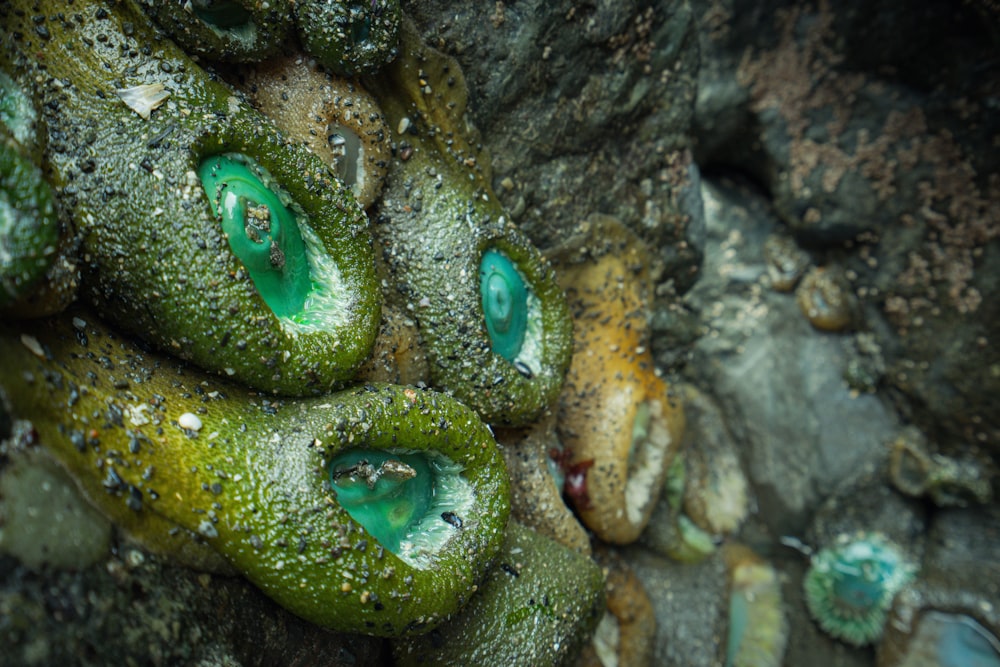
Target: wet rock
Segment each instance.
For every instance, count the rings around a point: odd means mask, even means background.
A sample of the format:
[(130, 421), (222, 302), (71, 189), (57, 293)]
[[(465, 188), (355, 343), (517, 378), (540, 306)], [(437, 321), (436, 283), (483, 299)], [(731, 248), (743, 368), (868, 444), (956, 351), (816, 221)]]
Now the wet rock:
[(891, 406), (877, 396), (853, 391), (843, 376), (852, 358), (851, 337), (815, 331), (797, 306), (794, 297), (766, 289), (763, 244), (778, 224), (762, 199), (751, 191), (708, 186), (705, 191), (709, 236), (702, 278), (686, 298), (686, 305), (700, 314), (704, 334), (693, 348), (692, 367), (697, 368), (698, 380), (717, 398), (733, 437), (740, 443), (747, 471), (757, 493), (759, 518), (774, 535), (800, 533), (811, 511), (846, 477), (879, 454), (881, 447), (894, 432), (896, 420)]
[(683, 291), (696, 276), (701, 230), (698, 172), (692, 160), (687, 134), (693, 112), (698, 59), (694, 17), (687, 1), (650, 6), (604, 0), (594, 3), (528, 1), (515, 3), (472, 3), (459, 9), (433, 2), (417, 1), (407, 5), (427, 42), (457, 57), (473, 95), (469, 109), (493, 157), (495, 189), (521, 226), (543, 250), (572, 234), (575, 226), (593, 212), (615, 215), (659, 250), (663, 282), (669, 278)]
[(1000, 560), (995, 552), (1000, 533), (1000, 513), (992, 506), (965, 511), (944, 510), (934, 517), (920, 578), (914, 586), (897, 596), (878, 653), (879, 667), (932, 664), (996, 664), (1000, 659)]
[(650, 596), (657, 621), (657, 635), (652, 664), (668, 667), (721, 667), (725, 662), (725, 655), (729, 602), (727, 574), (724, 561), (718, 554), (697, 565), (685, 565), (638, 548), (631, 548), (626, 551), (629, 563)]
[(0, 654), (0, 665), (6, 667), (63, 664), (95, 666), (115, 664), (292, 665), (337, 666), (378, 664), (383, 645), (376, 639), (332, 633), (286, 613), (243, 579), (213, 576), (169, 565), (129, 545), (118, 542), (118, 555), (78, 572), (52, 571), (33, 573), (10, 556), (0, 556), (0, 641), (5, 648)]
[(9, 464), (0, 468), (0, 553), (10, 554), (36, 572), (46, 566), (58, 569), (78, 569), (88, 567), (107, 556), (110, 548), (111, 524), (80, 496), (71, 477), (54, 462), (37, 452), (32, 455), (21, 452)]
[(701, 23), (703, 61), (695, 119), (696, 160), (702, 167), (726, 165), (752, 175), (770, 194), (777, 212), (800, 242), (810, 245), (820, 261), (835, 258), (851, 273), (868, 322), (886, 353), (887, 380), (909, 400), (910, 416), (926, 430), (939, 432), (956, 449), (1000, 447), (1000, 420), (990, 398), (1000, 391), (1000, 351), (992, 342), (1000, 328), (997, 301), (985, 297), (1000, 276), (1000, 159), (993, 147), (1000, 125), (995, 109), (1000, 89), (1000, 70), (995, 59), (996, 10), (987, 4), (934, 2), (904, 9), (892, 3), (749, 3), (738, 1), (695, 4)]

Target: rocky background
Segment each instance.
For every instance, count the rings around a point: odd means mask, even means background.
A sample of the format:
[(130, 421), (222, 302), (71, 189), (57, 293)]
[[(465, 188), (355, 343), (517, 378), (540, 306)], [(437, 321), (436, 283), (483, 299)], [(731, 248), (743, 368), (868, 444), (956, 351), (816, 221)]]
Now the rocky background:
[[(1000, 304), (992, 291), (1000, 279), (1000, 8), (992, 0), (923, 2), (615, 1), (403, 2), (427, 42), (459, 59), (469, 85), (471, 118), (493, 158), (494, 188), (518, 223), (544, 251), (576, 236), (593, 214), (615, 215), (653, 248), (657, 288), (652, 345), (658, 363), (688, 395), (688, 453), (707, 442), (706, 470), (731, 469), (749, 518), (717, 532), (716, 541), (745, 543), (779, 570), (790, 631), (783, 665), (860, 666), (876, 664), (876, 649), (852, 647), (823, 635), (807, 614), (800, 588), (808, 558), (787, 544), (819, 546), (830, 534), (871, 529), (895, 536), (928, 571), (965, 568), (952, 586), (973, 588), (977, 601), (1000, 605), (1000, 519), (993, 496), (1000, 445)], [(378, 642), (326, 633), (286, 614), (238, 579), (182, 570), (141, 552), (85, 507), (58, 471), (27, 473), (10, 463), (15, 449), (32, 438), (5, 421), (0, 484), (0, 548), (0, 575), (0, 664), (380, 664), (385, 652)], [(653, 664), (693, 667), (725, 664), (728, 577), (719, 551), (696, 565), (673, 562), (658, 550), (654, 517), (648, 537), (622, 551), (646, 587), (658, 618)], [(901, 442), (933, 463), (950, 462), (956, 471), (947, 489), (903, 488), (889, 456)], [(789, 268), (819, 276), (796, 293), (779, 290)], [(31, 546), (17, 546), (18, 533), (35, 535)], [(82, 524), (96, 545), (68, 529)], [(835, 326), (816, 328), (827, 309)], [(66, 488), (58, 498), (38, 490)]]

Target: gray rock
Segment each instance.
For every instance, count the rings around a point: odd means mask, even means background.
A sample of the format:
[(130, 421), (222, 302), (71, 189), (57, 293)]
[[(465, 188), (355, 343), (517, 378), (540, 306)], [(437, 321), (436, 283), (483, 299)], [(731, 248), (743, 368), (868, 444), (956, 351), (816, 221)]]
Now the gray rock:
[(870, 327), (884, 350), (889, 371), (885, 380), (908, 401), (908, 416), (935, 435), (945, 448), (1000, 450), (1000, 411), (995, 398), (1000, 390), (1000, 349), (991, 343), (1000, 330), (996, 300), (987, 297), (1000, 275), (1000, 192), (1000, 157), (994, 147), (1000, 128), (1000, 70), (995, 59), (998, 14), (992, 4), (933, 2), (906, 8), (891, 2), (804, 5), (781, 1), (762, 3), (735, 1), (695, 4), (695, 14), (702, 16), (701, 37), (703, 59), (694, 127), (698, 164), (740, 169), (759, 181), (772, 196), (775, 210), (799, 241), (810, 246), (819, 262), (836, 262), (851, 272)]
[(898, 425), (892, 408), (877, 395), (854, 392), (843, 377), (851, 357), (848, 335), (823, 333), (812, 328), (791, 295), (774, 292), (766, 286), (762, 244), (779, 223), (753, 192), (721, 189), (709, 184), (705, 189), (709, 239), (702, 278), (685, 300), (689, 307), (700, 314), (704, 334), (694, 346), (691, 367), (697, 384), (716, 397), (726, 416), (728, 427), (738, 442), (756, 492), (760, 519), (775, 535), (800, 534), (811, 512), (846, 476), (881, 454)]
[(659, 250), (663, 281), (671, 280), (681, 292), (693, 282), (698, 265), (700, 202), (688, 135), (694, 108), (699, 48), (689, 2), (661, 3), (656, 7), (602, 0), (594, 3), (528, 1), (515, 3), (468, 3), (459, 10), (451, 5), (420, 0), (407, 7), (428, 43), (454, 55), (461, 65), (470, 89), (471, 115), (493, 157), (495, 190), (518, 222), (540, 247), (547, 248), (572, 235), (577, 225), (594, 212), (616, 216)]
[(727, 576), (724, 562), (718, 554), (697, 565), (682, 565), (664, 557), (638, 548), (631, 548), (626, 551), (628, 561), (650, 596), (657, 621), (657, 637), (653, 660), (653, 664), (665, 667), (720, 667), (725, 664), (725, 653), (729, 609)]
[(47, 566), (63, 569), (83, 569), (108, 556), (112, 525), (80, 496), (71, 477), (47, 457), (20, 453), (7, 465), (0, 469), (0, 552), (13, 556), (36, 572)]

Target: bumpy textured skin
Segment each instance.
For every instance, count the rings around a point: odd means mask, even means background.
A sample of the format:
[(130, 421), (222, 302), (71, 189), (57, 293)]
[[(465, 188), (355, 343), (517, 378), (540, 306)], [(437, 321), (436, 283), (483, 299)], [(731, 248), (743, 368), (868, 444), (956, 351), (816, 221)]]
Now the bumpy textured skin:
[[(49, 160), (55, 179), (67, 185), (60, 190), (61, 201), (80, 235), (86, 298), (114, 323), (177, 355), (262, 390), (288, 395), (321, 394), (350, 378), (369, 352), (377, 331), (380, 299), (366, 217), (351, 195), (329, 175), (325, 166), (302, 146), (291, 145), (270, 122), (205, 73), (172, 43), (159, 36), (134, 4), (77, 0), (68, 14), (63, 3), (17, 0), (0, 8), (8, 38), (0, 47), (0, 62), (17, 80), (30, 81), (40, 92), (49, 132)], [(230, 249), (195, 173), (203, 157), (224, 152), (246, 153), (264, 167), (305, 212), (308, 222), (341, 272), (346, 303), (340, 314), (343, 325), (295, 335), (288, 333), (258, 295), (249, 276)], [(161, 84), (170, 97), (145, 120), (126, 105), (115, 90)]]
[(454, 619), (425, 635), (393, 642), (393, 655), (398, 665), (475, 665), (483, 667), (503, 667), (511, 665), (571, 665), (583, 644), (592, 632), (605, 608), (604, 576), (601, 569), (593, 560), (512, 521), (498, 561), (474, 598)]
[[(521, 426), (533, 422), (557, 398), (572, 351), (572, 323), (564, 294), (556, 283), (554, 271), (524, 234), (509, 221), (489, 185), (488, 162), (468, 132), (465, 116), (466, 85), (456, 62), (421, 44), (412, 27), (403, 26), (400, 58), (366, 83), (385, 113), (397, 145), (390, 181), (381, 201), (373, 228), (382, 256), (395, 280), (395, 287), (416, 320), (427, 349), (432, 385), (455, 395), (464, 403), (475, 408), (489, 423)], [(493, 352), (484, 320), (479, 279), (480, 258), (487, 248), (502, 250), (518, 267), (541, 304), (541, 369), (530, 378), (518, 371), (515, 365)]]
[[(274, 600), (307, 620), (339, 630), (389, 636), (425, 631), (458, 610), (470, 598), (502, 544), (509, 511), (509, 487), (503, 460), (488, 428), (471, 411), (449, 397), (425, 390), (389, 385), (364, 386), (323, 397), (280, 402), (248, 397), (246, 390), (191, 369), (170, 358), (151, 353), (112, 333), (87, 313), (77, 313), (0, 329), (0, 387), (11, 402), (12, 417), (31, 421), (40, 441), (70, 470), (86, 494), (118, 524), (133, 529), (152, 547), (176, 550), (193, 541), (206, 543)], [(423, 570), (413, 567), (383, 548), (338, 505), (330, 489), (327, 462), (347, 448), (431, 450), (461, 465), (475, 501), (458, 526), (448, 521), (449, 538)], [(198, 416), (202, 427), (194, 431), (188, 413)]]
[(203, 19), (193, 7), (197, 0), (191, 3), (174, 0), (140, 0), (141, 7), (160, 24), (169, 35), (189, 53), (210, 59), (231, 62), (258, 61), (278, 51), (292, 29), (292, 17), (286, 3), (277, 1), (263, 3), (258, 0), (231, 0), (229, 4), (239, 6), (247, 15), (247, 21), (231, 28), (216, 29)]
[(398, 0), (299, 0), (294, 4), (296, 25), (303, 48), (323, 65), (333, 71), (344, 76), (372, 73), (396, 56), (402, 12)]
[(297, 54), (293, 56), (281, 56), (260, 64), (243, 68), (235, 79), (257, 108), (274, 120), (277, 125), (292, 138), (303, 143), (334, 169), (336, 160), (328, 139), (331, 125), (346, 127), (359, 138), (361, 147), (358, 169), (360, 175), (351, 186), (352, 191), (363, 207), (367, 208), (375, 202), (380, 194), (386, 177), (391, 151), (389, 133), (380, 110), (372, 97), (353, 80), (332, 75), (313, 62)]
[(31, 160), (27, 151), (0, 124), (0, 205), (3, 209), (0, 213), (0, 308), (5, 308), (28, 293), (47, 271), (54, 257), (59, 238), (59, 229), (51, 189), (44, 179), (40, 168)]

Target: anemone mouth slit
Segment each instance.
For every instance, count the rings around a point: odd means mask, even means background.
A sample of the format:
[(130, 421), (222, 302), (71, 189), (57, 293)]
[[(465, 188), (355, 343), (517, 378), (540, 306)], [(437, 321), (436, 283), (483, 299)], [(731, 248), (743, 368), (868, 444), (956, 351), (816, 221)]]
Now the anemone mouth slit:
[(231, 0), (199, 0), (191, 4), (193, 14), (215, 33), (220, 36), (231, 37), (241, 41), (252, 42), (256, 37), (257, 29), (250, 13), (238, 3)]
[(663, 402), (659, 399), (641, 401), (636, 408), (632, 424), (631, 441), (628, 457), (625, 496), (626, 515), (629, 521), (634, 524), (640, 523), (647, 508), (654, 499), (657, 482), (660, 478), (672, 439), (666, 423)]
[(363, 156), (364, 150), (362, 140), (355, 131), (339, 123), (331, 123), (327, 129), (328, 142), (333, 158), (333, 171), (339, 178), (357, 194), (364, 188)]
[(461, 474), (462, 467), (444, 456), (431, 452), (400, 449), (382, 450), (355, 448), (340, 453), (328, 463), (330, 486), (342, 508), (385, 548), (413, 567), (425, 569), (432, 565), (435, 555), (441, 551), (458, 530), (468, 529), (474, 500), (471, 486)]

